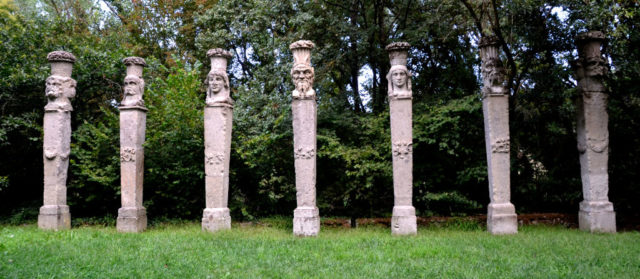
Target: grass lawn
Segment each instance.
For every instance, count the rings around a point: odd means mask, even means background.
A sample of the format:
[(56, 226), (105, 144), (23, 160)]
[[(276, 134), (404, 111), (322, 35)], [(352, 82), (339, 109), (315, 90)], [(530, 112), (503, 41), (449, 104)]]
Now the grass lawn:
[(68, 231), (54, 232), (40, 231), (35, 225), (19, 226), (0, 226), (0, 278), (640, 278), (640, 233), (592, 234), (560, 227), (524, 226), (516, 236), (492, 236), (478, 226), (454, 226), (446, 228), (419, 228), (419, 235), (414, 237), (391, 237), (389, 228), (367, 227), (354, 229), (342, 228), (323, 228), (317, 238), (297, 238), (292, 235), (290, 223), (284, 220), (274, 220), (267, 225), (253, 226), (234, 224), (232, 230), (213, 234), (202, 232), (199, 223), (189, 223), (177, 225), (157, 224), (140, 234), (118, 234), (114, 227), (91, 226), (74, 228)]

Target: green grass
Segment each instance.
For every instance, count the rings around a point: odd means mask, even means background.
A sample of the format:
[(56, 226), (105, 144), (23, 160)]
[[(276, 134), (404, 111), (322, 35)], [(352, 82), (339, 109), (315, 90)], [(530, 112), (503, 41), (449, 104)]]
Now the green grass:
[(492, 236), (479, 227), (455, 225), (443, 228), (420, 228), (418, 237), (391, 237), (389, 228), (371, 227), (353, 229), (341, 228), (323, 228), (317, 238), (299, 238), (292, 236), (290, 222), (275, 219), (264, 221), (269, 225), (251, 226), (235, 224), (232, 230), (213, 234), (202, 232), (198, 223), (178, 224), (157, 224), (140, 234), (120, 234), (112, 227), (91, 226), (74, 228), (68, 231), (53, 232), (41, 231), (35, 225), (19, 226), (0, 226), (0, 278), (636, 278), (640, 277), (640, 233), (594, 234), (558, 227), (524, 226), (516, 236)]

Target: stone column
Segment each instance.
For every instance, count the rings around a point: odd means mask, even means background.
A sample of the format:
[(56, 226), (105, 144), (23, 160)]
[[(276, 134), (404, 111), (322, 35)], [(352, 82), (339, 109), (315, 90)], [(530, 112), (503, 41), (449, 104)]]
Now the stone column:
[(229, 171), (233, 109), (233, 101), (230, 97), (230, 89), (228, 76), (226, 72), (227, 68), (227, 60), (233, 56), (227, 51), (218, 48), (209, 50), (207, 54), (211, 62), (211, 68), (206, 81), (208, 85), (204, 115), (205, 157), (205, 179), (206, 207), (203, 212), (202, 229), (206, 231), (214, 232), (219, 230), (231, 228), (231, 219), (228, 207)]
[(38, 216), (38, 227), (42, 229), (62, 230), (70, 228), (70, 212), (67, 204), (67, 189), (66, 184), (70, 150), (71, 125), (70, 120), (72, 108), (70, 101), (75, 95), (76, 81), (71, 78), (73, 63), (77, 60), (72, 53), (61, 51), (55, 51), (48, 54), (47, 58), (51, 65), (51, 75), (46, 80), (46, 88), (45, 92), (48, 102), (45, 108), (43, 128), (44, 132), (43, 145), (44, 177), (44, 201)]
[(493, 234), (517, 234), (517, 217), (514, 206), (510, 201), (510, 147), (509, 124), (509, 92), (504, 83), (504, 68), (498, 54), (499, 43), (495, 35), (481, 38), (479, 46), (482, 63), (482, 71), (483, 85), (482, 92), (485, 138), (485, 142), (488, 166), (488, 172), (490, 199), (488, 207), (487, 223), (488, 231)]
[(320, 227), (319, 211), (316, 205), (316, 143), (317, 109), (315, 90), (313, 89), (314, 75), (314, 69), (310, 64), (311, 50), (315, 45), (311, 41), (302, 40), (291, 43), (290, 48), (293, 54), (294, 62), (291, 73), (295, 89), (293, 93), (292, 107), (293, 117), (294, 149), (297, 207), (294, 211), (293, 226), (293, 233), (297, 236), (315, 236), (319, 233)]
[(117, 231), (122, 232), (141, 232), (145, 230), (147, 225), (146, 210), (143, 206), (144, 151), (143, 144), (145, 140), (146, 116), (147, 109), (143, 103), (144, 82), (142, 78), (143, 68), (146, 64), (143, 58), (137, 57), (129, 57), (122, 60), (127, 67), (124, 82), (124, 96), (120, 106), (120, 149), (121, 171), (121, 197), (122, 207), (118, 210)]
[(412, 189), (413, 185), (412, 176), (412, 99), (411, 74), (406, 67), (409, 45), (405, 42), (391, 43), (385, 48), (389, 53), (391, 67), (386, 77), (388, 81), (388, 94), (390, 110), (392, 153), (394, 200), (391, 227), (392, 235), (412, 235), (417, 233), (417, 226), (415, 209), (412, 205)]
[(612, 203), (608, 200), (608, 152), (609, 142), (607, 104), (607, 92), (603, 80), (607, 73), (606, 61), (601, 54), (601, 46), (605, 39), (604, 34), (598, 30), (579, 34), (576, 40), (579, 57), (573, 64), (578, 85), (579, 96), (576, 101), (577, 113), (577, 137), (580, 162), (584, 201), (580, 202), (579, 219), (580, 229), (592, 232), (616, 232), (615, 214)]

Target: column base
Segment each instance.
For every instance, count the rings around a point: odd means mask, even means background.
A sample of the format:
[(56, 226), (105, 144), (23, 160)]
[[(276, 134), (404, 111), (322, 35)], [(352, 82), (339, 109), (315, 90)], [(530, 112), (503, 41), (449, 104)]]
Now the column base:
[(45, 205), (40, 208), (38, 219), (38, 228), (46, 230), (63, 230), (70, 229), (70, 213), (68, 205)]
[(412, 206), (394, 206), (393, 209), (391, 224), (391, 229), (392, 235), (417, 235), (417, 219), (415, 213), (415, 208)]
[(231, 229), (231, 221), (230, 212), (228, 208), (205, 208), (203, 213), (202, 224), (202, 231), (215, 232), (221, 230)]
[(317, 236), (319, 232), (320, 228), (320, 224), (319, 211), (317, 207), (299, 207), (294, 210), (293, 227), (293, 232), (295, 236), (300, 236), (304, 237), (311, 236)]
[(488, 205), (487, 228), (490, 233), (495, 235), (508, 234), (516, 234), (518, 230), (517, 216), (515, 212), (515, 208), (513, 204), (508, 202), (499, 204), (495, 203), (491, 203)]
[(146, 209), (143, 207), (123, 207), (118, 210), (118, 216), (116, 226), (118, 232), (131, 232), (135, 233), (144, 231), (147, 226), (147, 222)]
[(583, 201), (580, 203), (579, 220), (579, 226), (581, 230), (592, 232), (607, 233), (616, 233), (616, 225), (615, 214), (612, 203), (608, 201)]

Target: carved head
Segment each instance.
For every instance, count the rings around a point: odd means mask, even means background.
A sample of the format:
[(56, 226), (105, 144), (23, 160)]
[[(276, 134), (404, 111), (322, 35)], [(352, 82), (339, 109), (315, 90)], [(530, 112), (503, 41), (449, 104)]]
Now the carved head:
[(210, 71), (207, 77), (208, 91), (211, 93), (216, 94), (220, 93), (223, 89), (226, 90), (230, 89), (229, 88), (229, 84), (228, 77), (225, 72), (215, 71)]
[(400, 92), (411, 93), (412, 88), (411, 81), (411, 74), (408, 70), (405, 65), (393, 65), (389, 71), (386, 77), (388, 82), (388, 92), (389, 96), (396, 96)]
[(133, 76), (129, 75), (131, 76), (126, 76), (124, 82), (124, 94), (129, 96), (140, 95), (141, 97), (144, 87), (144, 80), (136, 76)]
[(75, 93), (76, 81), (72, 79), (67, 77), (57, 76), (53, 75), (46, 79), (46, 86), (45, 93), (47, 97), (51, 100), (55, 100), (60, 97), (69, 99), (75, 97)]
[(483, 62), (482, 64), (483, 86), (486, 89), (490, 89), (494, 93), (502, 93), (504, 90), (505, 75), (505, 71), (502, 64), (502, 61), (497, 58), (492, 57)]
[(606, 75), (607, 71), (605, 59), (599, 56), (592, 56), (590, 57), (586, 57), (584, 63), (584, 72), (585, 76), (590, 77), (602, 77)]
[(208, 85), (206, 99), (207, 104), (211, 105), (215, 103), (231, 103), (232, 101), (230, 98), (230, 89), (228, 76), (224, 70), (214, 69), (209, 72), (205, 83)]
[(297, 64), (292, 68), (291, 73), (292, 77), (296, 90), (302, 94), (310, 90), (313, 85), (314, 79), (314, 71), (313, 67), (303, 64)]

